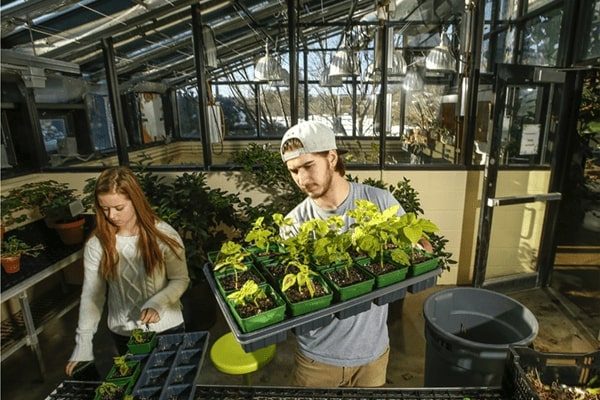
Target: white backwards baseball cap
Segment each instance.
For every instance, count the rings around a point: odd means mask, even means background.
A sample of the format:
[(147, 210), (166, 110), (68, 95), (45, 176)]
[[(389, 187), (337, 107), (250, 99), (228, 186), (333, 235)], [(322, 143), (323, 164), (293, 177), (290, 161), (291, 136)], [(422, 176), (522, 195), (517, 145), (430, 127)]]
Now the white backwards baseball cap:
[[(304, 154), (316, 153), (331, 150), (337, 150), (335, 135), (333, 130), (325, 124), (314, 121), (303, 121), (287, 130), (282, 139), (280, 149), (281, 156), (284, 162), (295, 158)], [(283, 153), (284, 144), (291, 138), (298, 139), (303, 145), (303, 147), (295, 150)]]

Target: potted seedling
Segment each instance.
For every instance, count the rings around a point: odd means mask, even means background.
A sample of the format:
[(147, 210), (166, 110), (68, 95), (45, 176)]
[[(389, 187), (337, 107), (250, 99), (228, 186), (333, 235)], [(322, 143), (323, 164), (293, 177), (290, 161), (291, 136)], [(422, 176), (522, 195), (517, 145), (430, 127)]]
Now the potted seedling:
[(307, 265), (296, 261), (289, 261), (289, 266), (293, 266), (299, 272), (293, 273), (288, 273), (281, 282), (281, 290), (284, 295), (284, 299), (288, 305), (292, 316), (300, 315), (326, 307), (330, 304), (333, 298), (333, 294), (321, 276)]
[[(302, 231), (295, 235), (289, 235), (285, 238), (281, 238), (279, 243), (282, 250), (279, 255), (261, 263), (264, 271), (271, 280), (273, 284), (277, 286), (286, 274), (290, 272), (295, 273), (298, 269), (289, 261), (296, 261), (305, 264), (309, 263), (312, 250), (311, 242), (313, 241), (310, 231)], [(276, 214), (273, 214), (273, 220), (279, 231), (286, 229), (292, 225), (293, 221), (291, 218), (285, 219), (282, 214)]]
[(348, 215), (354, 219), (352, 235), (352, 242), (355, 250), (359, 253), (366, 254), (369, 258), (360, 264), (376, 277), (376, 287), (383, 287), (405, 279), (408, 272), (409, 259), (404, 249), (409, 242), (403, 243), (404, 236), (399, 234), (404, 225), (404, 221), (397, 215), (399, 208), (398, 204), (381, 211), (377, 205), (367, 200), (357, 200), (356, 208), (348, 211)]
[(250, 254), (242, 245), (233, 241), (227, 241), (222, 246), (216, 263), (213, 268), (214, 274), (221, 291), (225, 294), (234, 290), (238, 290), (246, 281), (250, 280), (263, 281), (263, 278), (253, 266)]
[(243, 332), (247, 333), (282, 321), (285, 316), (285, 303), (277, 294), (273, 289), (271, 285), (265, 284), (259, 285), (252, 280), (249, 280), (238, 290), (227, 295), (227, 300), (233, 315)]
[(283, 243), (285, 249), (284, 262), (295, 261), (308, 265), (314, 263), (315, 267), (328, 282), (339, 300), (343, 300), (363, 294), (371, 290), (373, 285), (373, 278), (352, 263), (352, 259), (348, 251), (351, 245), (349, 233), (344, 230), (344, 219), (340, 216), (330, 216), (327, 220), (313, 219), (306, 221), (299, 226), (296, 234), (286, 238)]
[(113, 358), (113, 364), (106, 377), (105, 381), (117, 383), (120, 382), (131, 382), (132, 388), (141, 372), (141, 363), (137, 360), (128, 360), (126, 355), (121, 355)]
[(281, 241), (281, 237), (275, 226), (268, 226), (265, 222), (265, 217), (261, 216), (256, 219), (252, 225), (251, 229), (247, 233), (244, 238), (245, 242), (252, 246), (246, 249), (251, 252), (257, 261), (261, 261), (270, 258), (271, 256), (280, 254), (279, 244)]
[(157, 333), (154, 331), (145, 331), (141, 328), (137, 328), (132, 331), (129, 340), (127, 344), (128, 349), (131, 354), (146, 354), (150, 353), (157, 343)]
[(44, 248), (42, 244), (32, 246), (15, 236), (11, 236), (11, 237), (3, 241), (1, 248), (2, 250), (0, 260), (3, 267), (6, 273), (10, 274), (18, 272), (20, 269), (21, 256), (26, 255), (32, 257), (37, 257)]
[(126, 400), (133, 399), (128, 395), (131, 391), (132, 387), (129, 382), (112, 382), (104, 381), (96, 388), (94, 400)]
[(351, 245), (352, 245), (350, 232), (344, 229), (345, 227), (344, 219), (340, 216), (330, 216), (327, 220), (315, 219), (307, 221), (301, 225), (301, 231), (312, 232), (314, 239), (311, 244), (312, 250), (311, 252), (317, 266), (345, 265), (346, 274), (349, 274), (348, 267), (351, 266), (354, 259), (350, 253)]
[(312, 239), (309, 232), (300, 232), (298, 235), (290, 233), (295, 223), (292, 218), (285, 218), (281, 213), (274, 213), (272, 216), (273, 223), (276, 228), (277, 238), (272, 241), (277, 244), (280, 253), (259, 263), (267, 276), (271, 280), (276, 287), (288, 272), (298, 272), (292, 270), (296, 267), (288, 265), (288, 261), (298, 261), (305, 264), (309, 262), (312, 251), (311, 246)]
[(407, 213), (400, 217), (401, 224), (401, 228), (398, 232), (400, 237), (404, 237), (399, 241), (402, 243), (408, 242), (408, 253), (413, 276), (421, 274), (434, 269), (438, 266), (439, 258), (434, 254), (428, 253), (421, 249), (418, 243), (423, 238), (429, 238), (429, 235), (439, 230), (435, 224), (428, 220), (422, 218), (418, 218), (414, 213)]

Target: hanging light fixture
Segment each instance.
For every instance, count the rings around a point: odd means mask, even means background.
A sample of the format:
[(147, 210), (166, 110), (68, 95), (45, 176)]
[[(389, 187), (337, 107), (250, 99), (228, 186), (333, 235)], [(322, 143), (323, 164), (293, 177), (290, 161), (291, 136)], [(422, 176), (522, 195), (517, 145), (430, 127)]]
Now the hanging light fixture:
[(279, 79), (270, 82), (270, 85), (274, 87), (289, 87), (289, 74), (287, 70), (283, 68), (279, 64), (279, 62), (277, 62), (278, 72)]
[(339, 75), (335, 76), (330, 74), (330, 67), (326, 65), (325, 66), (319, 82), (319, 83), (321, 87), (339, 87), (343, 86), (342, 80), (342, 76)]
[(424, 86), (424, 82), (423, 78), (417, 69), (413, 64), (407, 72), (403, 84), (403, 89), (407, 91), (418, 91), (423, 90)]
[(270, 55), (268, 49), (268, 43), (265, 46), (265, 56), (259, 58), (255, 66), (254, 75), (254, 82), (266, 82), (277, 81), (281, 79), (279, 73), (281, 68), (276, 58)]
[(217, 51), (215, 43), (214, 34), (213, 30), (208, 26), (203, 26), (202, 30), (204, 49), (205, 59), (205, 63), (206, 67), (210, 69), (214, 69), (218, 67)]
[(402, 76), (406, 75), (407, 71), (407, 64), (405, 60), (401, 50), (394, 50), (393, 54), (392, 67), (387, 74), (390, 76)]
[(325, 67), (319, 83), (321, 87), (339, 87), (343, 86), (342, 80), (342, 76), (331, 76), (329, 73), (329, 67)]
[(355, 65), (352, 53), (349, 49), (345, 48), (341, 48), (332, 56), (330, 65), (329, 70), (329, 76), (334, 77), (339, 77), (350, 76), (354, 75)]
[(370, 63), (364, 71), (364, 77), (361, 79), (365, 82), (379, 82), (381, 79), (381, 72), (377, 67), (376, 69), (375, 63)]
[(446, 35), (444, 30), (442, 30), (440, 41), (440, 45), (436, 46), (435, 48), (431, 49), (426, 58), (426, 69), (431, 71), (444, 72), (456, 72), (456, 61), (454, 57), (450, 52), (448, 47), (445, 43), (444, 39)]

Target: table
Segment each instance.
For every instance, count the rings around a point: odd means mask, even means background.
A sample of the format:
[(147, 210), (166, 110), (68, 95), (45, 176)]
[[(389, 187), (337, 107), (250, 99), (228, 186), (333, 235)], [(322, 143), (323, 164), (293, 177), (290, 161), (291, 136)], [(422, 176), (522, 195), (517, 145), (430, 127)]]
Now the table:
[[(80, 288), (73, 288), (69, 291), (67, 287), (63, 287), (62, 294), (54, 298), (42, 297), (39, 302), (39, 313), (32, 312), (33, 306), (28, 297), (27, 290), (82, 258), (82, 244), (76, 245), (66, 245), (61, 242), (56, 231), (46, 226), (42, 219), (6, 233), (5, 240), (11, 236), (16, 236), (30, 244), (34, 245), (40, 243), (46, 247), (37, 258), (22, 256), (20, 272), (9, 274), (1, 271), (0, 291), (1, 304), (17, 296), (21, 311), (2, 321), (2, 347), (0, 356), (2, 361), (25, 345), (30, 347), (37, 361), (42, 379), (46, 378), (46, 372), (38, 337), (45, 324), (64, 315), (78, 304)], [(87, 216), (84, 227), (87, 236), (94, 222), (93, 216)]]

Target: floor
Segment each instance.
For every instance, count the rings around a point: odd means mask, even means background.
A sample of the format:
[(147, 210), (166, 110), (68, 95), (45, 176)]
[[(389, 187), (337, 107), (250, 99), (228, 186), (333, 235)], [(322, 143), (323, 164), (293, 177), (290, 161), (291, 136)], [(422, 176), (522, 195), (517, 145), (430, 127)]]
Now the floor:
[[(535, 349), (543, 352), (586, 353), (600, 348), (600, 266), (579, 268), (572, 266), (558, 266), (555, 273), (552, 287), (544, 289), (539, 288), (506, 294), (531, 310), (539, 322), (539, 332), (533, 344)], [(63, 372), (65, 363), (72, 349), (72, 340), (78, 312), (73, 310), (60, 319), (52, 322), (39, 336), (48, 374), (45, 381), (41, 381), (35, 360), (28, 348), (21, 349), (1, 364), (1, 399), (34, 400), (43, 399), (66, 378)], [(391, 353), (386, 386), (402, 388), (409, 387), (423, 387), (426, 343), (424, 333), (423, 302), (436, 291), (452, 288), (447, 286), (436, 286), (414, 294), (408, 293), (404, 300), (391, 303), (389, 323), (391, 342)], [(289, 384), (295, 346), (293, 335), (289, 334), (287, 340), (278, 344), (276, 355), (272, 362), (251, 376), (254, 386), (285, 386)], [(198, 384), (223, 385), (243, 385), (242, 377), (223, 374), (216, 370), (207, 356), (203, 363)], [(106, 334), (106, 327), (101, 326), (95, 341), (95, 345), (100, 373), (105, 374), (110, 367), (115, 350)], [(218, 311), (216, 320), (209, 330), (209, 345), (229, 330), (223, 316)]]

